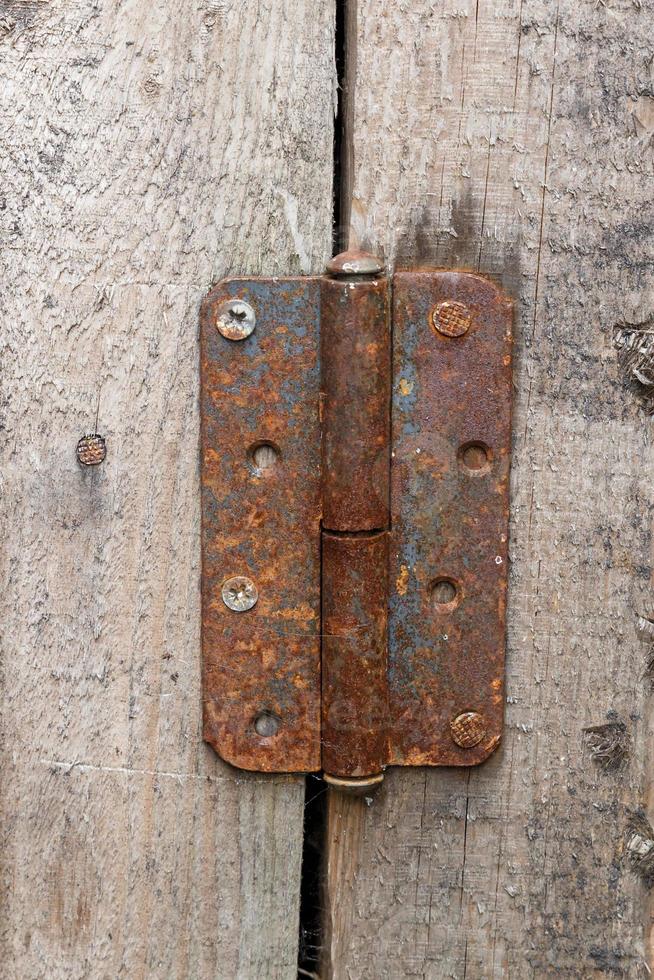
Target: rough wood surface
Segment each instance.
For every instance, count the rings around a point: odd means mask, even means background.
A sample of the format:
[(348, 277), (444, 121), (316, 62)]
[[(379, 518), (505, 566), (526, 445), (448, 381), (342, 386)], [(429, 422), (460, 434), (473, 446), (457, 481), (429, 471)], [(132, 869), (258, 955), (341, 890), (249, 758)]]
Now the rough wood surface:
[[(330, 796), (327, 896), (328, 940), (326, 955), (336, 980), (399, 980), (404, 977), (442, 978), (645, 977), (651, 973), (646, 886), (625, 860), (632, 811), (648, 808), (651, 723), (645, 646), (635, 633), (636, 617), (651, 609), (652, 422), (620, 374), (613, 343), (615, 325), (652, 322), (652, 284), (654, 84), (651, 0), (446, 0), (442, 3), (360, 0), (349, 64), (356, 77), (352, 139), (351, 241), (382, 252), (395, 264), (463, 265), (496, 276), (517, 299), (511, 583), (506, 733), (502, 747), (489, 763), (475, 771), (393, 771), (372, 804)], [(583, 732), (588, 725), (613, 724), (600, 735)]]
[[(197, 311), (210, 282), (229, 272), (269, 274), (320, 270), (330, 250), (333, 107), (333, 4), (294, 0), (200, 0), (194, 3), (99, 0), (24, 2), (0, 2), (0, 99), (2, 106), (2, 395), (3, 645), (0, 975), (8, 980), (290, 978), (296, 975), (303, 780), (249, 776), (224, 766), (200, 740), (198, 406)], [(85, 472), (75, 462), (76, 440), (96, 425), (109, 446), (105, 465)]]

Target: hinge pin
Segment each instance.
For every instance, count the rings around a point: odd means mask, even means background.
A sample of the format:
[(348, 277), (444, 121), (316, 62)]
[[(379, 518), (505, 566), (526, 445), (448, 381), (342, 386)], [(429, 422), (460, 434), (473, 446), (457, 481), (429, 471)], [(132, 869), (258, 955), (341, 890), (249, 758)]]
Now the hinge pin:
[(370, 777), (355, 778), (357, 777), (336, 777), (324, 772), (323, 777), (324, 781), (335, 788), (353, 795), (361, 796), (374, 791), (381, 785), (384, 779), (384, 772)]
[(381, 275), (384, 271), (384, 264), (380, 259), (366, 252), (355, 250), (350, 250), (337, 255), (327, 263), (326, 270), (329, 275), (337, 278), (355, 276)]

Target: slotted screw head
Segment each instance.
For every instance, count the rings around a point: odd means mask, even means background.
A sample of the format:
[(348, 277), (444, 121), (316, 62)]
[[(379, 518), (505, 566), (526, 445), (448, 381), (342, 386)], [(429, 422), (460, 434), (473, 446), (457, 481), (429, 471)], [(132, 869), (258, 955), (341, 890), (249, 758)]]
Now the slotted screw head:
[(244, 612), (253, 608), (258, 599), (258, 591), (254, 583), (250, 578), (243, 576), (236, 576), (226, 580), (223, 584), (222, 589), (222, 599), (226, 606), (231, 610), (237, 612)]
[(432, 321), (436, 330), (446, 337), (458, 337), (464, 335), (470, 327), (472, 315), (469, 309), (463, 304), (453, 301), (446, 301), (437, 305), (432, 314)]
[(253, 308), (245, 301), (238, 299), (233, 299), (222, 303), (217, 310), (216, 325), (221, 335), (227, 339), (234, 341), (244, 340), (252, 334), (256, 325), (256, 316)]
[(104, 438), (95, 432), (84, 436), (80, 439), (77, 445), (76, 452), (77, 459), (80, 465), (87, 467), (101, 464), (106, 459), (106, 443)]
[(461, 747), (467, 749), (472, 748), (479, 744), (484, 738), (486, 734), (485, 723), (482, 715), (477, 712), (466, 712), (457, 716), (451, 721), (450, 725), (452, 737), (455, 743)]

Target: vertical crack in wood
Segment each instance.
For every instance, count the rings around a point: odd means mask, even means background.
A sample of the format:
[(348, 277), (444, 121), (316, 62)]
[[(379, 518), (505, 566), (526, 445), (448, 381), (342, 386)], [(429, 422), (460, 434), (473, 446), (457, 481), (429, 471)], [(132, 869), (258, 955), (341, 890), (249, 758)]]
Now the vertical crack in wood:
[(327, 790), (322, 780), (313, 774), (306, 778), (306, 793), (304, 815), (304, 831), (301, 882), (298, 958), (298, 978), (308, 977), (317, 980), (321, 977), (320, 966), (324, 951), (322, 909), (323, 870), (325, 854)]
[(356, 70), (357, 11), (356, 0), (336, 0), (335, 60), (337, 80), (337, 117), (334, 129), (334, 228), (333, 239), (334, 255), (346, 250), (351, 246), (350, 237), (352, 198), (353, 158), (354, 141), (353, 136), (353, 124)]
[(546, 142), (541, 200), (539, 230), (537, 258), (536, 262), (535, 289), (533, 305), (532, 341), (535, 334), (539, 307), (539, 296), (541, 269), (541, 262), (545, 216), (546, 198), (548, 189), (547, 185), (550, 161), (549, 160), (552, 130), (552, 121), (554, 102), (554, 95), (556, 79), (557, 55), (560, 8), (560, 0), (557, 4), (554, 31), (553, 53)]
[[(327, 810), (328, 790), (316, 776), (308, 775), (306, 780), (299, 927), (298, 978), (308, 977), (316, 980), (331, 975), (331, 956), (325, 938), (328, 934), (329, 923), (325, 919), (325, 909), (329, 904), (322, 899), (326, 884), (327, 834)], [(352, 125), (354, 100), (356, 35), (356, 0), (335, 0), (334, 60), (336, 73), (337, 96), (333, 151), (333, 252), (337, 254), (349, 248), (352, 191), (353, 153)]]

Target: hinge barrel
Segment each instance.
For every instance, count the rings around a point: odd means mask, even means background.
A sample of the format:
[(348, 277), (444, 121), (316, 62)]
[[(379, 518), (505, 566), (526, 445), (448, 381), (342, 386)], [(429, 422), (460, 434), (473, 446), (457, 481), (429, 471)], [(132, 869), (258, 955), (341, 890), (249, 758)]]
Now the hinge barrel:
[(327, 776), (365, 781), (382, 773), (389, 760), (389, 712), (387, 666), (388, 644), (388, 548), (390, 512), (390, 429), (391, 365), (390, 284), (374, 258), (346, 252), (328, 269), (334, 278), (324, 278), (321, 283), (322, 529), (322, 767)]
[(388, 531), (360, 536), (345, 536), (322, 532), (322, 768), (330, 776), (354, 778), (368, 777), (382, 772), (389, 760), (389, 712), (387, 670), (388, 624), (387, 605), (388, 585)]
[(391, 351), (390, 346), (390, 292), (388, 279), (384, 276), (374, 279), (359, 277), (321, 280), (322, 435), (322, 473), (323, 527), (335, 531), (357, 532), (387, 529), (389, 520)]

